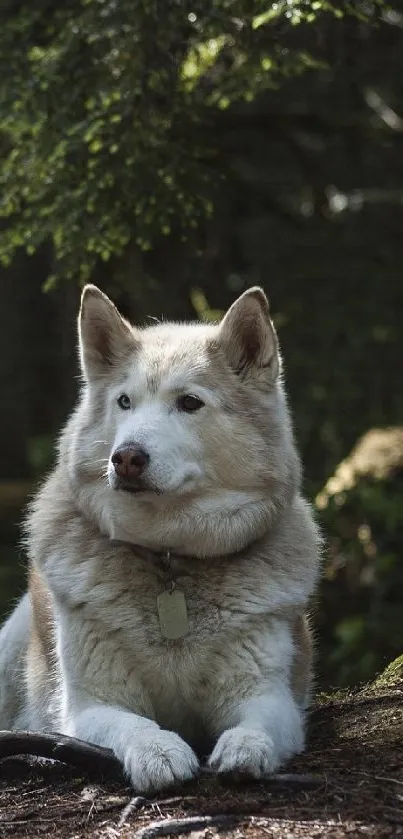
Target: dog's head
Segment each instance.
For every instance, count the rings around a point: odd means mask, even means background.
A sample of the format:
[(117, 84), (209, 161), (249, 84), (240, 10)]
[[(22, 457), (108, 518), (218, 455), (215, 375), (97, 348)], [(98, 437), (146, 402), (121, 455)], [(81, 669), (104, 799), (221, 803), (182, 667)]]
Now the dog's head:
[(83, 396), (68, 433), (70, 473), (84, 503), (91, 508), (101, 526), (112, 536), (134, 542), (202, 554), (227, 552), (242, 547), (252, 538), (260, 536), (290, 498), (298, 481), (298, 465), (280, 375), (280, 360), (277, 337), (270, 318), (267, 297), (259, 287), (245, 292), (232, 306), (218, 325), (162, 323), (138, 330), (123, 319), (111, 301), (96, 286), (85, 287), (79, 317), (79, 345), (84, 385)]

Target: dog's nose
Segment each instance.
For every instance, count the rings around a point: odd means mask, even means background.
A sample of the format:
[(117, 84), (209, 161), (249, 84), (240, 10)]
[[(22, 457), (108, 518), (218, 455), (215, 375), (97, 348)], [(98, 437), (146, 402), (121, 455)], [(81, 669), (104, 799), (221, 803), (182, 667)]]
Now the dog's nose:
[(112, 455), (111, 458), (116, 473), (119, 477), (128, 479), (139, 477), (144, 472), (148, 465), (150, 458), (147, 452), (140, 447), (134, 444), (127, 444), (117, 448)]

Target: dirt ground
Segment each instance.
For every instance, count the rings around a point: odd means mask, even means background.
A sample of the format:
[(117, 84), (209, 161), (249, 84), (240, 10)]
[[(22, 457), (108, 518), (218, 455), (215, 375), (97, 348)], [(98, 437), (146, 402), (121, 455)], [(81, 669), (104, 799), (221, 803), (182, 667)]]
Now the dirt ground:
[(139, 797), (121, 780), (92, 777), (64, 764), (36, 763), (30, 758), (7, 758), (0, 762), (0, 837), (19, 839), (50, 836), (56, 839), (130, 839), (154, 839), (159, 836), (192, 835), (192, 839), (212, 839), (217, 835), (231, 839), (307, 839), (357, 837), (383, 839), (403, 836), (403, 679), (397, 670), (389, 682), (382, 682), (353, 694), (349, 693), (318, 703), (311, 716), (308, 751), (285, 769), (286, 774), (273, 781), (246, 783), (206, 776), (198, 781), (149, 799)]

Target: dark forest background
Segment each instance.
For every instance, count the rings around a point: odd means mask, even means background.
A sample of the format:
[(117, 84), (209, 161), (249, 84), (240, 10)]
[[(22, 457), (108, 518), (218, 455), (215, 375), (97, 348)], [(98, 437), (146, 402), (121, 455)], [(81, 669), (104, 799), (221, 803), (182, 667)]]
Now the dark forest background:
[(354, 685), (378, 671), (403, 648), (403, 8), (399, 2), (262, 2), (258, 0), (79, 0), (0, 1), (0, 447), (0, 612), (5, 612), (24, 585), (24, 555), (19, 546), (19, 524), (26, 498), (52, 463), (54, 439), (74, 403), (77, 385), (75, 321), (81, 285), (90, 279), (110, 294), (126, 315), (141, 323), (150, 315), (178, 318), (215, 318), (250, 284), (260, 283), (269, 295), (282, 346), (297, 438), (304, 459), (306, 492), (315, 504), (327, 540), (324, 578), (315, 618), (318, 629), (319, 677), (321, 685)]

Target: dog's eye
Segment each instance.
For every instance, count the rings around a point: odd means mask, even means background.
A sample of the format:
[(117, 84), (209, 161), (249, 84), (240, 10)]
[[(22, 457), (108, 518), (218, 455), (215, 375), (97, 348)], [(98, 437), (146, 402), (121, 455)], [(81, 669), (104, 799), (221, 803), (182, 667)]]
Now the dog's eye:
[(122, 394), (121, 394), (117, 400), (117, 402), (119, 406), (122, 410), (129, 410), (131, 407), (131, 401), (128, 395), (124, 393)]
[(195, 396), (190, 394), (186, 394), (179, 397), (177, 401), (177, 406), (180, 411), (188, 412), (189, 413), (197, 411), (204, 406), (204, 402)]

